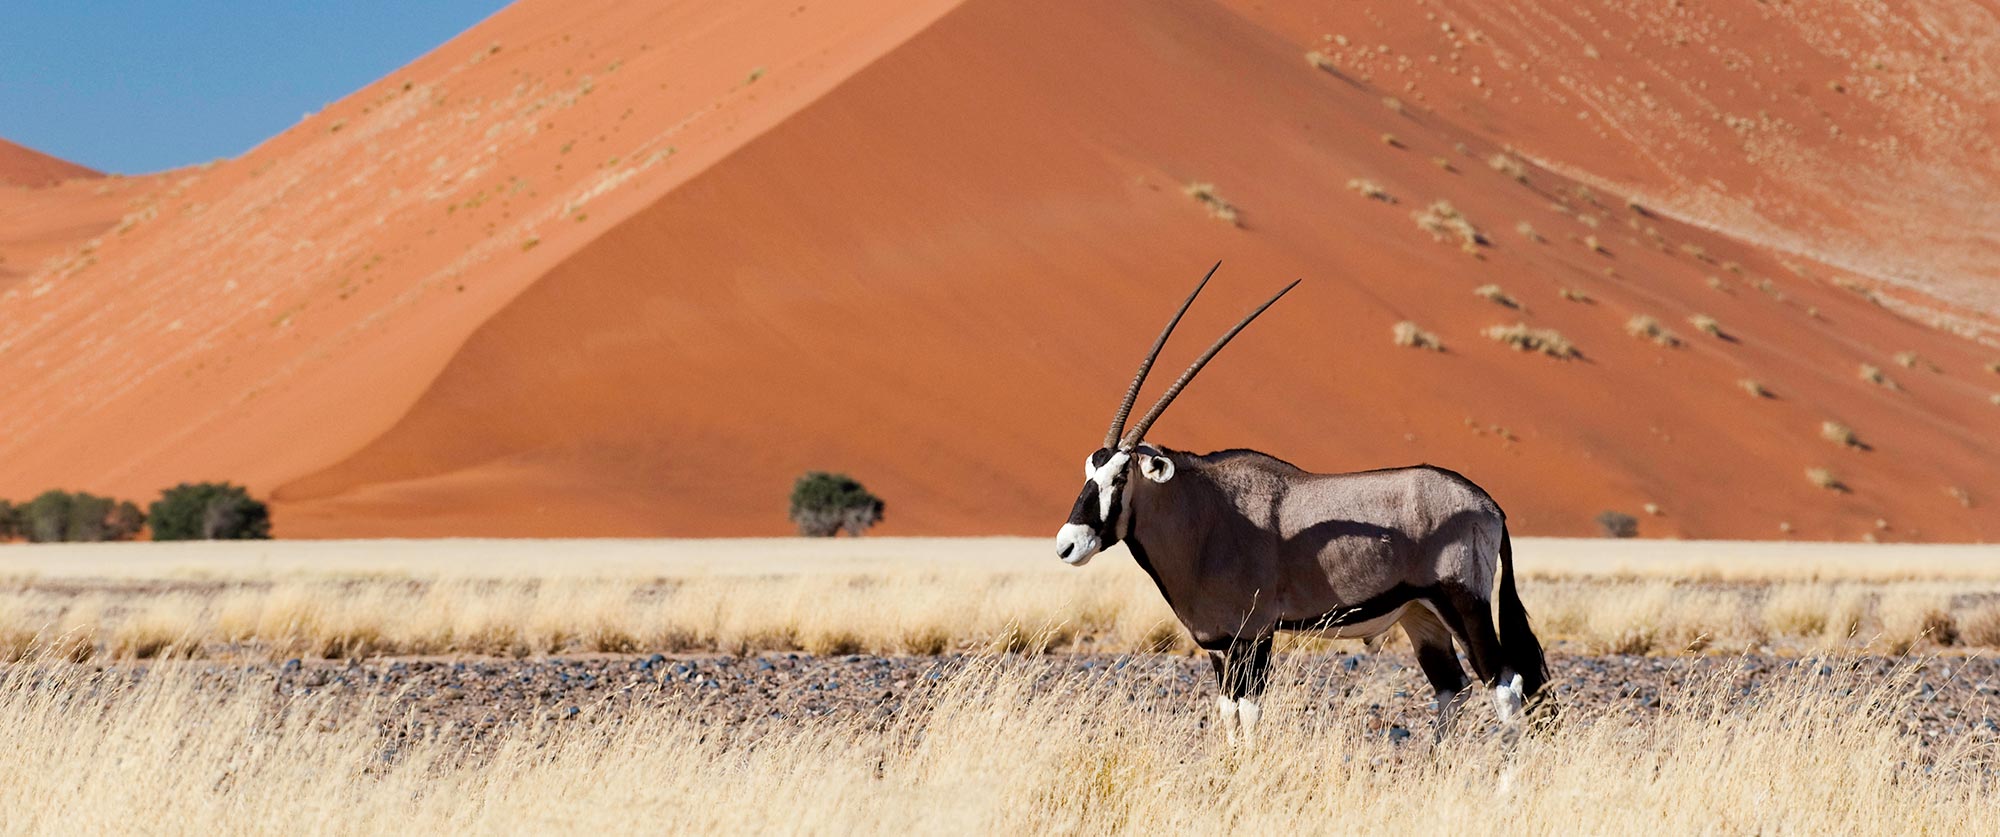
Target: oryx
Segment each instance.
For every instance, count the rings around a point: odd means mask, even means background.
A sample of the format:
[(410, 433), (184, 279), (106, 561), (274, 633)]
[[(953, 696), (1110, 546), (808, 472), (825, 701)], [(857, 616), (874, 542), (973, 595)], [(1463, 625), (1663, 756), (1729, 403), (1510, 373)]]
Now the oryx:
[(1408, 635), (1420, 666), (1436, 692), (1440, 734), (1468, 682), (1451, 642), (1458, 640), (1509, 729), (1548, 678), (1543, 653), (1516, 590), (1505, 514), (1488, 493), (1456, 472), (1427, 465), (1343, 474), (1312, 473), (1260, 452), (1239, 449), (1196, 455), (1145, 443), (1145, 434), (1184, 387), (1227, 342), (1299, 282), (1295, 281), (1250, 313), (1201, 354), (1128, 431), (1124, 423), (1151, 366), (1177, 323), (1215, 272), (1213, 267), (1157, 337), (1116, 412), (1102, 446), (1086, 458), (1084, 485), (1056, 539), (1061, 560), (1079, 567), (1108, 546), (1124, 542), (1198, 645), (1208, 651), (1220, 684), (1218, 707), (1231, 741), (1254, 734), (1267, 677), (1274, 632), (1281, 630), (1373, 639), (1399, 623)]

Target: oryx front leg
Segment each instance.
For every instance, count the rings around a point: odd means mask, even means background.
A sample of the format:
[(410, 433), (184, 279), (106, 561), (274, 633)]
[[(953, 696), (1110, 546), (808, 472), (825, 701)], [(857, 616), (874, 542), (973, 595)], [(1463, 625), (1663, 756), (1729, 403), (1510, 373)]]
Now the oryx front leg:
[(1261, 698), (1267, 684), (1272, 638), (1268, 635), (1257, 639), (1236, 639), (1231, 641), (1225, 650), (1210, 652), (1210, 660), (1216, 671), (1220, 693), (1217, 704), (1221, 723), (1231, 745), (1255, 746), (1257, 727), (1261, 720)]

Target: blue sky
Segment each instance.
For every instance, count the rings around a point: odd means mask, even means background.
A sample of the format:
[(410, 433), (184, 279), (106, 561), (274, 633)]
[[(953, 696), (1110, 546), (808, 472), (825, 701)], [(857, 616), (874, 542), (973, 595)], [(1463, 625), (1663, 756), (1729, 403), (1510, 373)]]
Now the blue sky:
[(322, 0), (203, 0), (199, 2), (96, 2), (92, 0), (25, 0), (0, 3), (0, 137), (94, 168), (130, 175), (238, 155), (354, 90), (401, 67), (508, 4), (503, 0)]

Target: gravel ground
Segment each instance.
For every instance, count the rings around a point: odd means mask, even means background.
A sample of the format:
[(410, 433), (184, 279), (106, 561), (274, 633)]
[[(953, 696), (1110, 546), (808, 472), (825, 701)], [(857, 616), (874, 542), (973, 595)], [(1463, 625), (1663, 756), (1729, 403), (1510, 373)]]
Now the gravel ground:
[[(1046, 689), (1093, 684), (1149, 713), (1213, 715), (1214, 678), (1204, 658), (1173, 655), (1097, 655), (897, 657), (803, 655), (669, 657), (658, 655), (523, 659), (386, 659), (357, 662), (311, 661), (239, 665), (187, 663), (220, 696), (242, 688), (269, 689), (280, 697), (305, 696), (371, 705), (400, 720), (391, 738), (444, 736), (477, 749), (498, 731), (524, 724), (614, 720), (632, 708), (682, 706), (699, 722), (737, 730), (837, 718), (887, 724), (904, 707), (918, 707), (956, 672), (972, 665), (1026, 670)], [(1751, 694), (1761, 682), (1802, 670), (1836, 692), (1883, 681), (1880, 676), (1907, 666), (1907, 679), (1893, 687), (1911, 699), (1896, 711), (1905, 730), (1927, 743), (1964, 736), (2000, 744), (2000, 662), (1991, 657), (1883, 658), (1552, 656), (1552, 687), (1570, 716), (1578, 709), (1621, 709), (1645, 716), (1697, 686)], [(1397, 742), (1426, 745), (1433, 707), (1429, 688), (1410, 656), (1394, 654), (1284, 654), (1266, 706), (1272, 711), (1363, 715), (1365, 728)], [(148, 667), (134, 663), (106, 668), (138, 678)]]

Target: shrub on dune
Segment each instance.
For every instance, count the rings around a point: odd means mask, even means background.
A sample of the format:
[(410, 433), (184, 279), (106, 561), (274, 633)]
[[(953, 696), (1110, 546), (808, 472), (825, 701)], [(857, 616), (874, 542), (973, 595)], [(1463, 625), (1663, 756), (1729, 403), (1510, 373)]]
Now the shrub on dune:
[(196, 484), (184, 483), (163, 491), (160, 499), (152, 504), (149, 510), (154, 540), (229, 540), (270, 538), (270, 520), (267, 506), (249, 495), (245, 488), (225, 482), (206, 482)]

